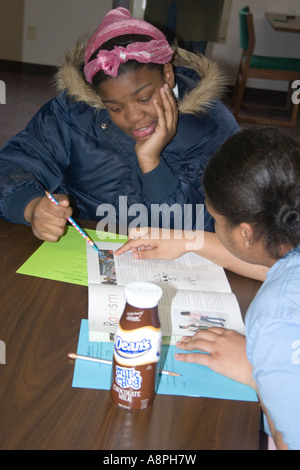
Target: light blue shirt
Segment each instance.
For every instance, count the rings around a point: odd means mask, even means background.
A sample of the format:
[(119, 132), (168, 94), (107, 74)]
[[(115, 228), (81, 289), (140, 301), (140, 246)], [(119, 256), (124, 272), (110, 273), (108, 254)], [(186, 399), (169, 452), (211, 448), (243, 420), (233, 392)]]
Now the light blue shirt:
[(260, 397), (266, 408), (277, 431), (281, 432), (284, 441), (291, 450), (300, 450), (300, 244), (296, 249), (292, 250), (271, 267), (263, 284), (248, 310), (245, 321), (247, 342), (247, 352), (248, 358), (253, 368), (253, 376), (258, 388)]

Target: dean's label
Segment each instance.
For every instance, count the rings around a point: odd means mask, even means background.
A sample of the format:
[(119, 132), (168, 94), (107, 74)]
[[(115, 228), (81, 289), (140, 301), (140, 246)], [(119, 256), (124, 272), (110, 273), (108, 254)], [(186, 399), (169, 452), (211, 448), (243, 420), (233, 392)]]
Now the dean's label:
[(141, 329), (129, 331), (125, 331), (119, 328), (116, 333), (114, 347), (114, 353), (116, 361), (126, 366), (140, 365), (153, 362), (158, 362), (161, 351), (161, 330), (153, 328), (141, 328)]
[(131, 358), (133, 357), (138, 358), (147, 353), (152, 347), (151, 341), (145, 338), (140, 341), (129, 341), (123, 340), (120, 336), (116, 336), (115, 345), (115, 350), (118, 356), (125, 358)]

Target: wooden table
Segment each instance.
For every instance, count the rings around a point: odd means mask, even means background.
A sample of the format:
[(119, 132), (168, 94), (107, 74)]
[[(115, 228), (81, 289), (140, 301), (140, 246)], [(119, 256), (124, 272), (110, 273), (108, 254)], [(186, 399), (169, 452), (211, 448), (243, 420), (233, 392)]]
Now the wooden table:
[(268, 20), (273, 28), (277, 31), (289, 32), (300, 33), (300, 16), (288, 15), (273, 13), (266, 13), (265, 15)]
[[(6, 364), (0, 364), (0, 449), (35, 450), (154, 450), (175, 451), (179, 453), (202, 449), (257, 449), (259, 444), (260, 407), (258, 403), (187, 397), (158, 395), (150, 409), (137, 412), (129, 412), (112, 405), (108, 391), (71, 388), (75, 363), (67, 358), (67, 352), (76, 351), (81, 318), (87, 318), (88, 288), (19, 274), (15, 272), (42, 243), (31, 234), (31, 228), (0, 221), (0, 339), (6, 344)], [(228, 273), (229, 280), (244, 313), (261, 283)]]

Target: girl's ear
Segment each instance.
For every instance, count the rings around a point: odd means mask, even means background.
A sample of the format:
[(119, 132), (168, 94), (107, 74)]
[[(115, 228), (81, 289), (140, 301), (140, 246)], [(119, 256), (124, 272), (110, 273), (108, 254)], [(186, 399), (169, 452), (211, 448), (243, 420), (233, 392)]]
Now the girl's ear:
[(250, 224), (246, 223), (241, 223), (239, 227), (241, 236), (245, 247), (248, 248), (252, 245), (253, 241), (253, 229)]
[(173, 68), (171, 63), (168, 63), (164, 65), (164, 77), (165, 83), (167, 83), (168, 84), (170, 89), (173, 89), (175, 86), (175, 80)]

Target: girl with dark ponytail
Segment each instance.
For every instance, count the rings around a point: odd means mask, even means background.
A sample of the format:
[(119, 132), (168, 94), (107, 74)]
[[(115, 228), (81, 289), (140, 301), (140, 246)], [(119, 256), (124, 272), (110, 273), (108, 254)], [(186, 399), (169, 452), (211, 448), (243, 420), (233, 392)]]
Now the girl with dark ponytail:
[(176, 358), (183, 361), (199, 363), (233, 379), (251, 386), (257, 391), (264, 411), (265, 429), (273, 438), (278, 449), (300, 449), (300, 166), (300, 154), (298, 145), (290, 138), (273, 128), (252, 128), (240, 132), (228, 140), (215, 154), (206, 167), (203, 182), (207, 200), (207, 207), (215, 221), (215, 231), (221, 242), (232, 254), (246, 262), (269, 267), (265, 281), (249, 308), (245, 318), (246, 337), (222, 328), (213, 328), (196, 333), (193, 337), (183, 338), (177, 346), (186, 351), (198, 350), (209, 354), (194, 353), (177, 354)]

